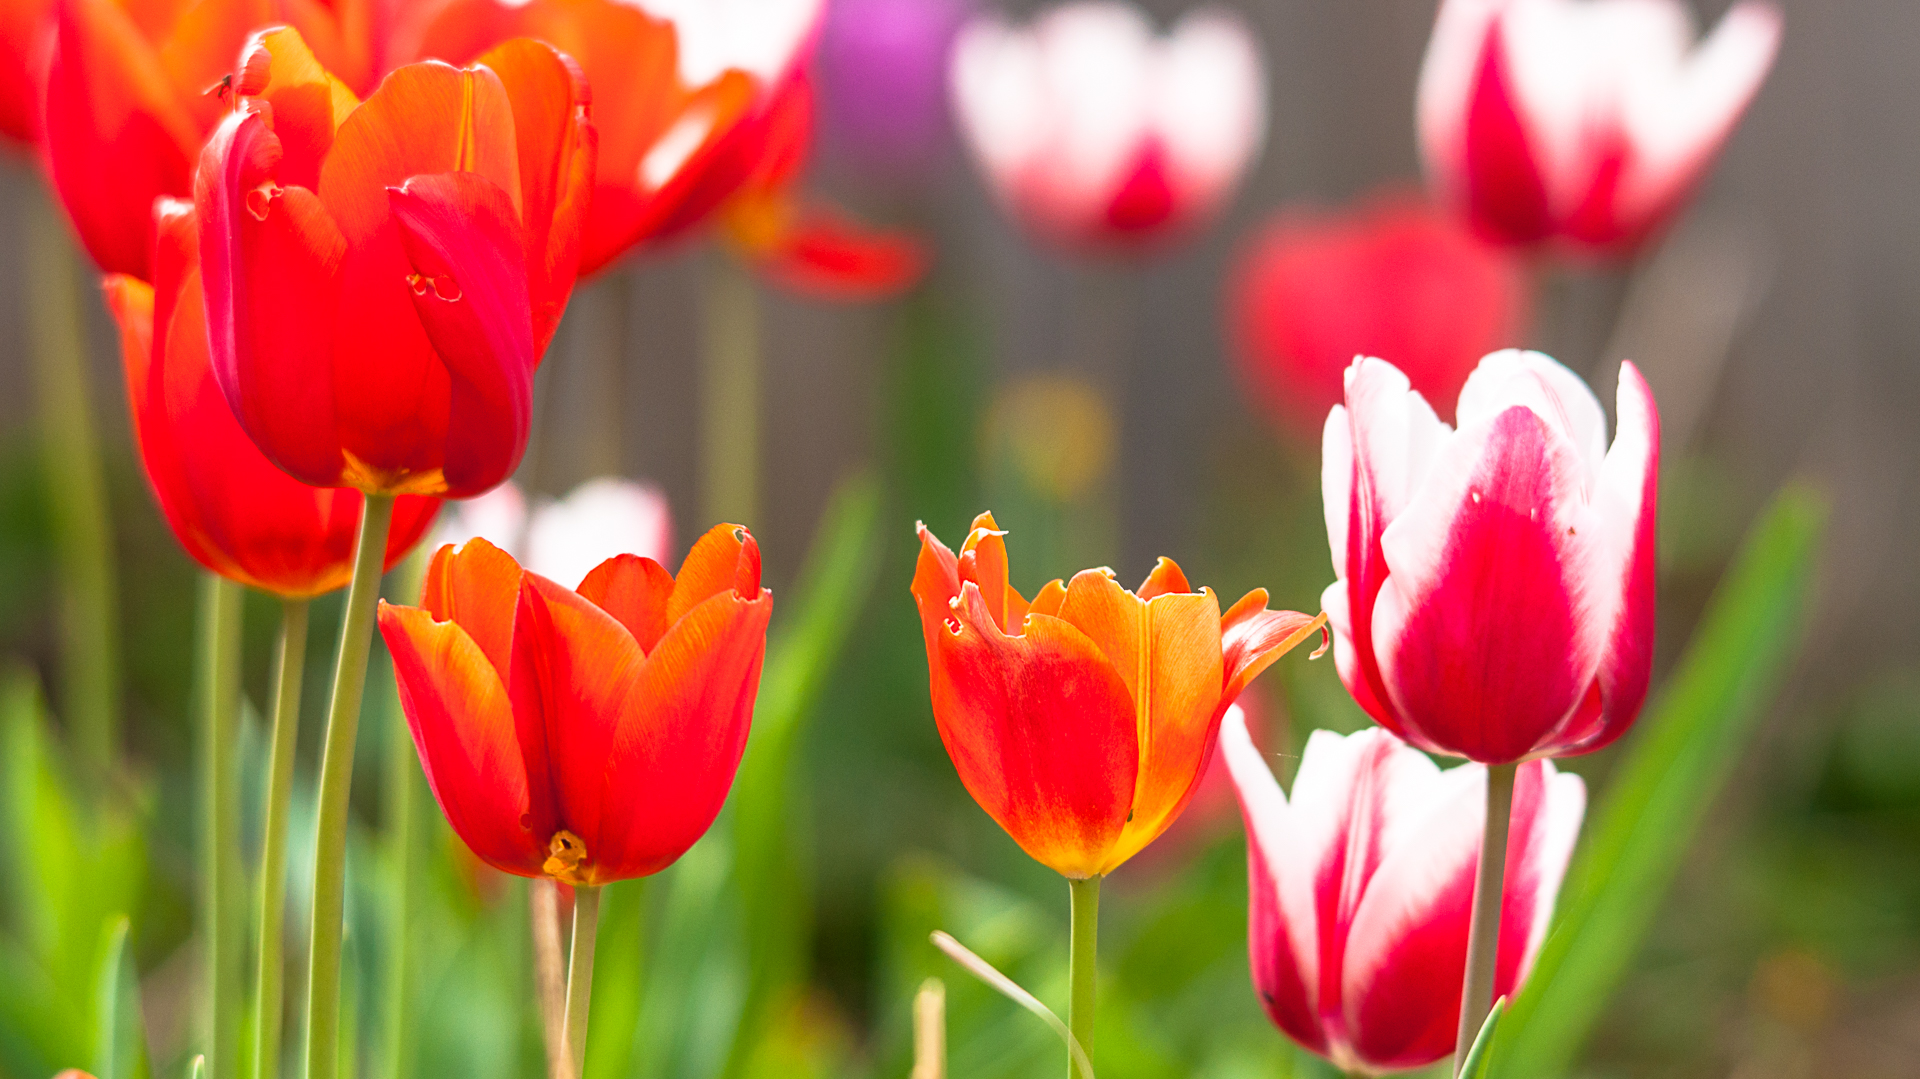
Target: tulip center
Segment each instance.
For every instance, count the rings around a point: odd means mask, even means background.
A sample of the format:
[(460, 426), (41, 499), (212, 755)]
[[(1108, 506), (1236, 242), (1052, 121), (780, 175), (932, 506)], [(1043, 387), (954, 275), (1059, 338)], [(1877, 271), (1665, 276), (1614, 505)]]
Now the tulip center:
[(590, 884), (583, 869), (588, 856), (585, 844), (578, 836), (568, 830), (560, 830), (551, 837), (548, 845), (549, 855), (543, 864), (542, 871), (555, 879), (576, 887)]

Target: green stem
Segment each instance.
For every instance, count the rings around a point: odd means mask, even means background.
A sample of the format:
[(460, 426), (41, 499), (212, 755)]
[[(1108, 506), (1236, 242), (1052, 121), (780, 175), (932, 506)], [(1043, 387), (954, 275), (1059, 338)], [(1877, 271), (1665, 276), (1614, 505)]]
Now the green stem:
[(62, 697), (60, 704), (71, 730), (76, 753), (90, 779), (104, 778), (113, 762), (119, 699), (118, 631), (111, 532), (102, 462), (90, 398), (79, 284), (72, 245), (57, 209), (43, 204), (29, 215), (27, 316), (34, 387), (39, 411), (42, 464), (51, 518), (51, 540), (57, 567)]
[(281, 624), (273, 659), (273, 703), (269, 755), (269, 783), (264, 819), (257, 916), (257, 966), (255, 986), (255, 1019), (254, 1079), (271, 1079), (279, 1074), (284, 988), (283, 951), (287, 834), (307, 638), (309, 601), (303, 598), (283, 598)]
[(574, 888), (574, 920), (570, 952), (564, 1029), (565, 1040), (571, 1063), (571, 1074), (576, 1078), (583, 1075), (592, 983), (594, 951), (601, 892), (600, 886), (581, 885)]
[(1452, 1072), (1457, 1077), (1471, 1046), (1492, 1007), (1500, 930), (1508, 837), (1517, 764), (1490, 765), (1487, 770), (1486, 815), (1478, 865), (1460, 1010), (1460, 1021)]
[(752, 525), (758, 519), (760, 428), (760, 349), (756, 288), (753, 278), (731, 256), (720, 254), (713, 272), (706, 303), (702, 374), (701, 458), (704, 519)]
[[(395, 885), (387, 959), (385, 1033), (387, 1040), (387, 1076), (392, 1079), (413, 1075), (411, 1002), (412, 960), (410, 945), (419, 897), (424, 893), (420, 883), (422, 856), (418, 851), (420, 818), (417, 809), (423, 798), (424, 779), (396, 690), (383, 697), (387, 723), (387, 803), (390, 808), (390, 847)], [(427, 545), (418, 545), (398, 569), (392, 592), (400, 602), (411, 605), (421, 602), (428, 562)]]
[(570, 1057), (566, 1050), (564, 1021), (566, 989), (558, 901), (558, 884), (552, 878), (540, 877), (529, 881), (527, 888), (536, 991), (541, 1015), (549, 1079), (570, 1079), (567, 1067)]
[(238, 886), (238, 772), (235, 766), (235, 725), (239, 687), (242, 591), (239, 585), (207, 572), (201, 584), (198, 649), (203, 781), (204, 785), (202, 930), (207, 976), (207, 1054), (211, 1079), (226, 1079), (238, 1073), (234, 1060), (242, 998), (239, 971), (239, 920), (235, 917)]
[[(1070, 937), (1070, 989), (1068, 1023), (1069, 1029), (1090, 1063), (1093, 1055), (1093, 1034), (1095, 1011), (1095, 977), (1097, 950), (1097, 929), (1101, 878), (1096, 876), (1082, 880), (1069, 879), (1071, 910)], [(1069, 1079), (1092, 1079), (1091, 1075), (1080, 1075), (1069, 1051)]]
[(319, 781), (312, 915), (310, 933), (306, 1079), (336, 1079), (338, 1059), (346, 840), (354, 752), (375, 612), (393, 504), (392, 495), (369, 494), (364, 497), (363, 513), (356, 542), (354, 569), (343, 618)]

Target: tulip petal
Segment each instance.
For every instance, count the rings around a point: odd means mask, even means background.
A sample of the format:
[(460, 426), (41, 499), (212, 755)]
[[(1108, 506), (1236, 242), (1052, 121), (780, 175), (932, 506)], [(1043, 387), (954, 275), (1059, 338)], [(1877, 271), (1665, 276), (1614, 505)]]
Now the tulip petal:
[(747, 600), (759, 594), (759, 554), (757, 544), (744, 526), (721, 524), (713, 527), (696, 542), (681, 565), (667, 608), (666, 620), (670, 626), (711, 597), (731, 589)]
[(1382, 535), (1382, 551), (1391, 572), (1379, 594), (1373, 629), (1376, 654), (1396, 711), (1414, 744), (1490, 764), (1523, 759), (1574, 717), (1595, 674), (1606, 628), (1592, 622), (1598, 597), (1583, 594), (1580, 584), (1607, 537), (1584, 499), (1585, 467), (1570, 439), (1527, 407), (1516, 406), (1464, 430), (1446, 445), (1415, 502)]
[(1063, 619), (1029, 615), (1023, 635), (1006, 636), (995, 625), (976, 584), (963, 585), (960, 608), (950, 629), (944, 603), (916, 592), (926, 633), (933, 709), (941, 738), (968, 792), (1030, 856), (1068, 877), (1083, 878), (1096, 874), (1124, 828), (1131, 808), (1138, 769), (1135, 711), (1126, 686), (1094, 642)]
[(462, 498), (488, 490), (511, 474), (525, 450), (531, 422), (532, 377), (537, 358), (531, 333), (531, 311), (524, 259), (525, 233), (506, 193), (483, 176), (468, 171), (416, 176), (388, 192), (394, 220), (413, 273), (411, 289), (415, 310), (450, 379), (450, 399), (443, 473), (449, 495)]
[(350, 90), (321, 64), (298, 31), (283, 27), (261, 32), (243, 50), (239, 68), (242, 75), (232, 91), (242, 97), (260, 99), (271, 105), (270, 124), (284, 151), (277, 176), (283, 183), (318, 191), (322, 164), (333, 143), (335, 131), (359, 103)]
[(495, 667), (461, 625), (436, 620), (425, 610), (381, 604), (378, 621), (394, 666), (402, 703), (428, 782), (453, 827), (475, 854), (502, 871), (536, 877), (545, 857), (543, 838), (522, 821), (542, 825), (529, 792), (528, 775), (508, 694)]
[(1181, 568), (1169, 558), (1161, 557), (1136, 594), (1143, 600), (1150, 600), (1162, 594), (1175, 593), (1190, 593), (1195, 592)]
[(483, 538), (475, 538), (458, 547), (444, 545), (435, 553), (429, 565), (421, 606), (437, 620), (458, 623), (485, 655), (504, 685), (510, 683), (516, 615), (522, 583), (522, 571), (510, 556)]
[(1331, 1047), (1318, 1015), (1318, 953), (1315, 911), (1312, 903), (1287, 908), (1280, 875), (1300, 872), (1298, 843), (1290, 833), (1289, 805), (1265, 760), (1253, 744), (1243, 716), (1231, 713), (1222, 724), (1219, 737), (1221, 749), (1241, 807), (1247, 833), (1249, 898), (1249, 956), (1254, 986), (1269, 1016), (1285, 1032), (1313, 1052), (1330, 1056)]
[(1271, 611), (1266, 609), (1267, 592), (1256, 588), (1234, 604), (1221, 619), (1221, 641), (1224, 669), (1224, 686), (1221, 696), (1221, 707), (1230, 705), (1253, 679), (1267, 667), (1324, 627), (1327, 615), (1312, 616), (1293, 611)]
[(764, 658), (766, 629), (772, 606), (772, 594), (762, 591), (751, 601), (731, 589), (710, 596), (674, 624), (651, 653), (622, 706), (609, 752), (601, 830), (607, 873), (621, 877), (648, 875), (673, 862), (707, 830), (725, 801), (745, 747)]
[(612, 617), (577, 594), (538, 575), (523, 574), (515, 629), (511, 694), (525, 745), (530, 726), (546, 749), (545, 773), (538, 772), (538, 762), (529, 760), (533, 785), (546, 784), (558, 812), (557, 827), (571, 831), (585, 844), (587, 873), (597, 879), (608, 869), (609, 853), (601, 828), (609, 778), (613, 768), (614, 734), (646, 659), (632, 636)]
[(796, 292), (835, 302), (858, 302), (887, 298), (908, 290), (924, 276), (930, 260), (926, 247), (916, 235), (905, 230), (877, 228), (861, 223), (828, 206), (808, 203), (786, 209), (782, 216), (792, 218), (779, 227), (773, 243), (750, 252), (757, 270), (781, 286)]
[(1010, 607), (1018, 607), (1023, 618), (1026, 604), (1012, 588), (1009, 582), (1009, 566), (1003, 531), (999, 530), (991, 514), (983, 513), (977, 518), (958, 556), (957, 562), (960, 579), (976, 583), (996, 627), (1007, 633), (1019, 632), (1019, 619), (1010, 617)]
[(268, 458), (297, 479), (318, 486), (338, 486), (344, 467), (336, 426), (332, 355), (338, 304), (337, 273), (346, 252), (345, 241), (322, 204), (305, 188), (280, 186), (273, 177), (282, 157), (280, 143), (259, 112), (232, 112), (209, 137), (194, 187), (213, 369), (237, 419)]
[(1606, 418), (1602, 406), (1585, 381), (1554, 359), (1536, 351), (1506, 349), (1484, 357), (1467, 380), (1461, 392), (1456, 412), (1460, 428), (1491, 418), (1513, 405), (1525, 405), (1568, 438), (1587, 466), (1591, 483), (1597, 485), (1601, 463), (1606, 453)]
[(593, 603), (627, 628), (643, 652), (650, 655), (672, 624), (668, 617), (668, 609), (675, 584), (673, 577), (653, 559), (622, 553), (603, 562), (588, 574), (577, 590), (582, 597)]

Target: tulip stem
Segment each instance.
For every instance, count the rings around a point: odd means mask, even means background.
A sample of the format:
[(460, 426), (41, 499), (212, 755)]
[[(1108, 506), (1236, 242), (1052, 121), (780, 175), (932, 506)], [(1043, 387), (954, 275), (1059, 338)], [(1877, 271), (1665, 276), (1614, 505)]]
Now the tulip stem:
[(577, 885), (574, 889), (574, 911), (564, 1023), (565, 1042), (571, 1063), (571, 1074), (576, 1078), (583, 1075), (593, 970), (594, 952), (601, 892), (601, 886)]
[(205, 790), (202, 919), (209, 1010), (205, 1047), (210, 1079), (225, 1079), (238, 1073), (232, 1054), (237, 1046), (241, 997), (236, 901), (238, 889), (238, 772), (235, 766), (236, 719), (240, 672), (242, 590), (240, 586), (208, 572), (203, 575), (200, 600), (199, 685)]
[(529, 881), (528, 892), (536, 990), (542, 1020), (549, 1079), (578, 1079), (566, 1070), (570, 1059), (566, 1051), (564, 1020), (565, 998), (565, 976), (562, 953), (558, 899), (558, 883), (551, 878), (541, 877)]
[[(424, 778), (396, 688), (383, 701), (387, 732), (387, 799), (394, 887), (387, 969), (385, 1028), (388, 1079), (401, 1079), (414, 1074), (412, 1044), (413, 927), (422, 903), (422, 858), (416, 849), (424, 831), (420, 808)], [(421, 603), (428, 564), (428, 548), (418, 545), (395, 572), (391, 593), (402, 604), (415, 605)]]
[(758, 518), (760, 429), (760, 344), (755, 280), (732, 257), (722, 254), (714, 268), (707, 297), (702, 358), (701, 462), (705, 519), (753, 525)]
[[(1095, 979), (1099, 898), (1101, 877), (1069, 880), (1071, 904), (1069, 974), (1070, 986), (1068, 1022), (1069, 1030), (1090, 1064), (1093, 1053), (1093, 1032), (1095, 1012)], [(1090, 1074), (1081, 1074), (1069, 1048), (1069, 1079), (1094, 1079)]]
[(113, 762), (119, 702), (118, 632), (111, 530), (103, 466), (90, 398), (88, 368), (73, 247), (57, 209), (43, 203), (28, 218), (29, 263), (27, 316), (34, 387), (40, 422), (40, 450), (56, 565), (62, 690), (60, 704), (90, 783), (104, 780)]
[(341, 965), (347, 825), (354, 753), (375, 613), (393, 507), (393, 495), (366, 494), (364, 499), (351, 582), (343, 618), (319, 779), (312, 915), (310, 931), (306, 1079), (336, 1079), (340, 1047)]
[(254, 1079), (271, 1079), (279, 1073), (284, 984), (283, 949), (287, 833), (307, 637), (309, 600), (285, 597), (273, 659), (273, 703), (269, 755), (269, 784), (264, 818), (257, 916), (257, 966), (255, 986), (255, 1018)]
[(1487, 770), (1486, 815), (1479, 857), (1460, 1010), (1460, 1021), (1452, 1072), (1457, 1077), (1493, 1003), (1501, 923), (1505, 867), (1517, 764), (1490, 765)]

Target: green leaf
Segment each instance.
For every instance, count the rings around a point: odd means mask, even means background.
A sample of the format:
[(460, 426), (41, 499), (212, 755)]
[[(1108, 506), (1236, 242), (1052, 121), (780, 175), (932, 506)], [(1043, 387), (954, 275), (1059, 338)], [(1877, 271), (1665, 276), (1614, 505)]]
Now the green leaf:
[(147, 1079), (150, 1073), (137, 973), (128, 944), (130, 921), (122, 915), (109, 920), (103, 929), (95, 986), (93, 1075), (98, 1079)]
[(1497, 1027), (1506, 1007), (1506, 997), (1501, 997), (1494, 1002), (1459, 1069), (1459, 1079), (1481, 1079), (1487, 1070), (1489, 1052)]
[(1587, 843), (1564, 890), (1558, 916), (1527, 984), (1501, 1025), (1494, 1049), (1494, 1074), (1522, 1079), (1551, 1079), (1565, 1074), (1639, 948), (1708, 808), (1713, 804), (1753, 730), (1770, 705), (1800, 639), (1815, 555), (1826, 517), (1824, 498), (1806, 486), (1793, 483), (1777, 494), (1720, 583), (1677, 670), (1626, 745), (1626, 754), (1592, 819)]

